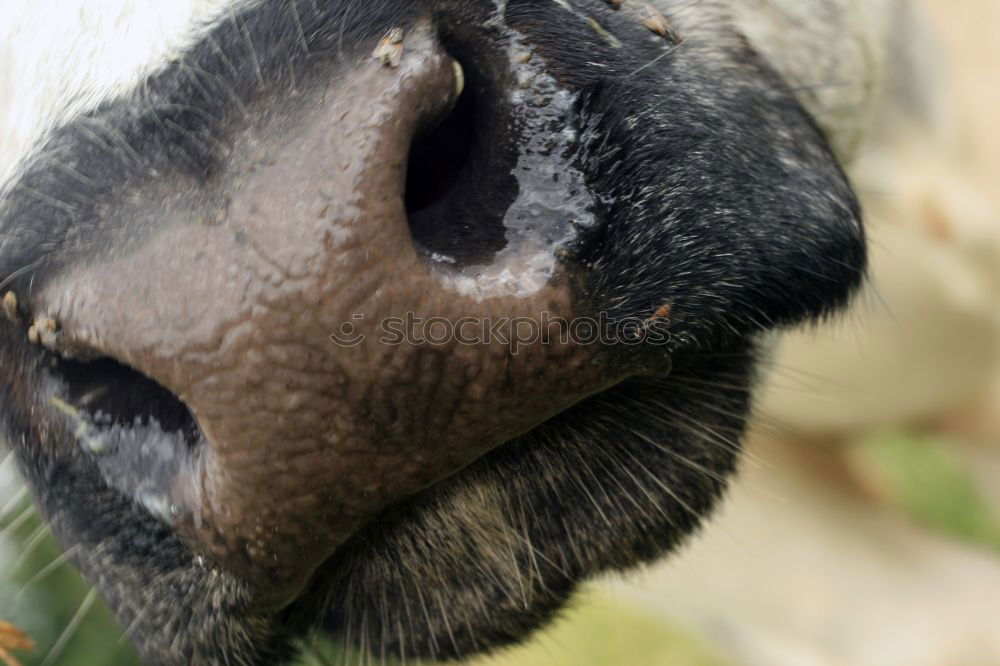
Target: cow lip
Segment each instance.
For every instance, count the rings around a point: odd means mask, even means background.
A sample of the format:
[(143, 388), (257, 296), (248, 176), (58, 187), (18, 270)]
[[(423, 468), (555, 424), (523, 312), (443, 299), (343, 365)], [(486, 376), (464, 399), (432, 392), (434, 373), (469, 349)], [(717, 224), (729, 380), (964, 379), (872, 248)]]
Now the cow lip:
[(576, 411), (586, 414), (587, 403), (623, 392), (625, 384), (635, 381), (660, 381), (669, 379), (673, 371), (674, 364), (673, 357), (669, 355), (659, 355), (656, 360), (642, 365), (633, 373), (623, 377), (610, 385), (585, 397), (579, 401), (539, 421), (526, 430), (494, 447), (471, 461), (464, 467), (427, 486), (416, 493), (387, 505), (372, 515), (343, 543), (330, 556), (326, 562), (336, 559), (340, 551), (348, 547), (361, 537), (358, 536), (366, 527), (378, 523), (383, 516), (412, 504), (428, 494), (433, 494), (448, 484), (461, 480), (474, 466), (491, 464), (491, 456), (502, 455), (517, 443), (547, 429), (552, 422)]

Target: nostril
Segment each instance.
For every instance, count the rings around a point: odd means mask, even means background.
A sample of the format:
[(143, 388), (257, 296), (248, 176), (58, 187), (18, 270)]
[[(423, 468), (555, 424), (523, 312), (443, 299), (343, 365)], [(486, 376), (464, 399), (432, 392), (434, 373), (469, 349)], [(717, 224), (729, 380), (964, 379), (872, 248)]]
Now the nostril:
[(57, 373), (65, 384), (67, 402), (107, 423), (122, 425), (157, 422), (163, 430), (171, 432), (180, 431), (193, 440), (197, 435), (198, 427), (186, 405), (165, 388), (145, 375), (110, 358), (89, 361), (57, 360)]
[(505, 103), (504, 80), (495, 63), (487, 62), (473, 51), (442, 38), (461, 82), (461, 92), (446, 115), (418, 131), (410, 146), (406, 170), (405, 207), (411, 236), (418, 250), (433, 259), (461, 266), (486, 263), (506, 244), (503, 215), (517, 194), (517, 183), (512, 174), (516, 159), (515, 131)]
[(110, 358), (82, 361), (60, 358), (53, 360), (50, 376), (54, 383), (51, 404), (73, 418), (76, 437), (94, 453), (114, 453), (126, 439), (134, 439), (137, 432), (153, 430), (167, 434), (186, 450), (201, 440), (200, 428), (186, 405), (168, 390), (149, 377)]
[[(405, 196), (406, 209), (412, 223), (414, 215), (444, 201), (456, 187), (471, 158), (477, 122), (477, 95), (466, 85), (448, 116), (430, 128), (425, 128), (412, 144), (407, 162), (407, 178)], [(414, 230), (415, 240), (427, 240), (418, 236), (423, 230), (418, 228)]]

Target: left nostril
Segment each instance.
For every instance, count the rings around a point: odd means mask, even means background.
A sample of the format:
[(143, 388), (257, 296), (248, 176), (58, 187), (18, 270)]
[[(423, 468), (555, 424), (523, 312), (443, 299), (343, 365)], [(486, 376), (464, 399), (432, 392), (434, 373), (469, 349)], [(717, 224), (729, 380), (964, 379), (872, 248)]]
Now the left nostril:
[(57, 383), (55, 396), (91, 420), (98, 428), (114, 426), (126, 427), (155, 424), (166, 432), (176, 432), (182, 434), (185, 441), (192, 444), (200, 438), (198, 426), (186, 405), (168, 390), (150, 378), (124, 364), (109, 358), (84, 361), (65, 359), (54, 360), (51, 376)]
[(63, 415), (70, 435), (85, 452), (91, 455), (105, 483), (133, 500), (159, 519), (171, 525), (183, 510), (172, 501), (172, 488), (178, 474), (189, 461), (194, 448), (203, 438), (200, 428), (185, 404), (155, 381), (121, 363), (109, 358), (82, 361), (53, 358), (49, 373), (48, 408)]

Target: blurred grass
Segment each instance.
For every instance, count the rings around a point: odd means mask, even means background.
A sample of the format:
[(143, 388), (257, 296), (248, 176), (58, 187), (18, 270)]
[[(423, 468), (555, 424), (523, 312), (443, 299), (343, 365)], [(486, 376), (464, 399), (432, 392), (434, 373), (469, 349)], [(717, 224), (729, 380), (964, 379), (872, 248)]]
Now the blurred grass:
[(981, 545), (1000, 551), (1000, 517), (977, 486), (970, 470), (958, 454), (960, 446), (957, 442), (932, 434), (892, 430), (870, 436), (860, 445), (859, 454), (870, 483), (876, 483), (876, 491), (906, 515), (930, 528), (964, 541)]
[(473, 662), (474, 666), (729, 666), (730, 662), (717, 652), (704, 637), (673, 624), (663, 617), (645, 613), (638, 608), (618, 603), (597, 593), (592, 593), (583, 597), (575, 609), (527, 645), (507, 651), (499, 656)]
[[(136, 666), (140, 663), (130, 644), (121, 640), (122, 631), (104, 604), (97, 598), (89, 608), (83, 606), (91, 589), (69, 563), (46, 571), (53, 563), (58, 564), (62, 552), (52, 536), (45, 532), (40, 518), (34, 516), (11, 533), (3, 532), (11, 521), (0, 523), (0, 582), (0, 620), (8, 621), (27, 633), (39, 645), (35, 653), (20, 653), (16, 655), (24, 666), (89, 666), (93, 665)], [(29, 557), (21, 559), (27, 544), (41, 534), (42, 539)], [(64, 644), (50, 661), (45, 663), (65, 632)], [(67, 630), (79, 612), (79, 626), (71, 633)], [(1, 548), (5, 541), (14, 548)], [(41, 572), (46, 575), (40, 579), (35, 579)], [(14, 557), (3, 557), (8, 553)]]

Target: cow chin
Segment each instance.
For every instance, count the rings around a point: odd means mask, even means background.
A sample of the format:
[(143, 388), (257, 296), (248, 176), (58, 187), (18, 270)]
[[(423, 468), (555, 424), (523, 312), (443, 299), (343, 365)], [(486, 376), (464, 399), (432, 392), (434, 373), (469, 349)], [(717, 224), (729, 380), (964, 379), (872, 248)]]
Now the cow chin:
[[(340, 638), (358, 649), (407, 658), (458, 659), (523, 640), (561, 609), (581, 581), (605, 571), (622, 571), (658, 559), (681, 544), (711, 512), (737, 462), (754, 373), (754, 353), (749, 349), (723, 356), (690, 358), (679, 364), (669, 377), (639, 377), (596, 395), (490, 453), (467, 468), (404, 503), (387, 509), (340, 548), (320, 570), (313, 584), (291, 610), (293, 621)], [(707, 384), (720, 387), (716, 394), (705, 391)]]

